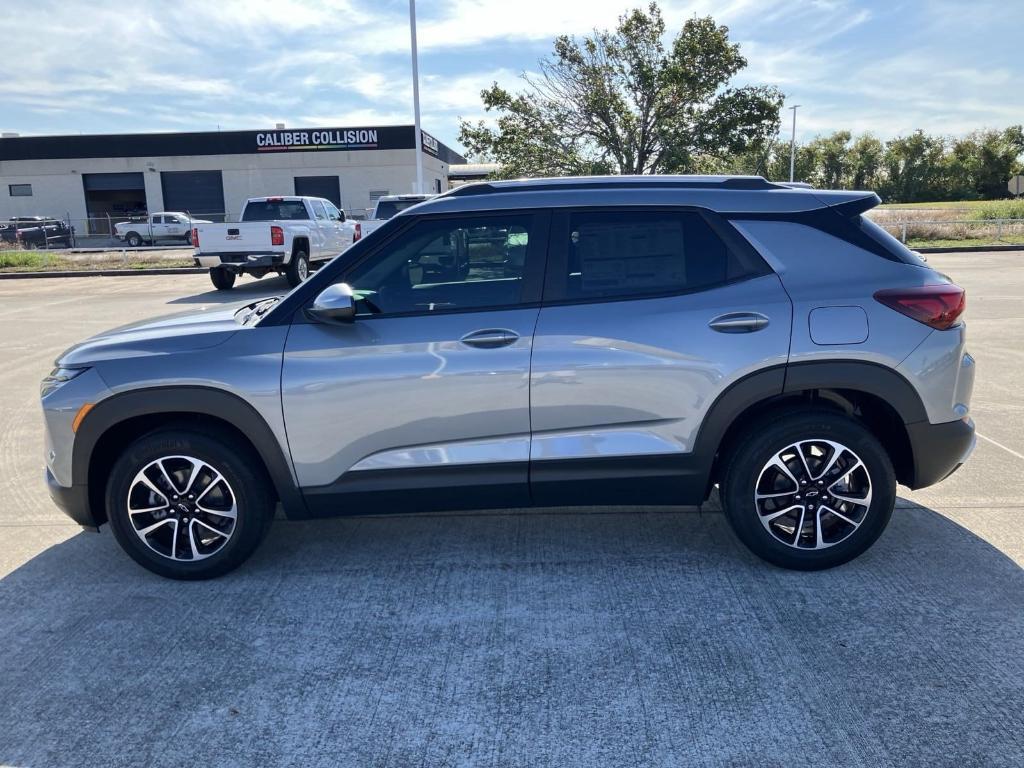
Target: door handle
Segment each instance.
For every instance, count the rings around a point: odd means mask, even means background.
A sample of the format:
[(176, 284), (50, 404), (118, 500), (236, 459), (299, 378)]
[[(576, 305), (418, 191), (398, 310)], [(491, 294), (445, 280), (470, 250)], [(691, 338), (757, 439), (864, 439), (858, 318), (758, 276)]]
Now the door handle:
[(460, 338), (460, 340), (465, 345), (477, 348), (487, 349), (503, 347), (512, 344), (519, 339), (519, 334), (507, 329), (485, 329), (471, 332)]
[(712, 319), (708, 324), (711, 329), (723, 333), (748, 333), (758, 331), (768, 326), (769, 320), (766, 316), (755, 312), (735, 312), (720, 315)]

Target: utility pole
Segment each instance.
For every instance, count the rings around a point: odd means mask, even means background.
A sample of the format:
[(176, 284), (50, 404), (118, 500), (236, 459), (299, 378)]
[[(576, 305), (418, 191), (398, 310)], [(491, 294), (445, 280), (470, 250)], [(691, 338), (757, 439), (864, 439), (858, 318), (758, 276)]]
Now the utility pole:
[(795, 104), (789, 109), (793, 110), (793, 133), (790, 137), (790, 181), (794, 181), (793, 174), (797, 167), (797, 109), (800, 104)]
[(416, 186), (415, 193), (423, 194), (423, 172), (422, 139), (420, 120), (419, 86), (418, 75), (418, 59), (416, 29), (415, 0), (409, 0), (413, 89), (414, 111), (415, 150), (416, 158)]

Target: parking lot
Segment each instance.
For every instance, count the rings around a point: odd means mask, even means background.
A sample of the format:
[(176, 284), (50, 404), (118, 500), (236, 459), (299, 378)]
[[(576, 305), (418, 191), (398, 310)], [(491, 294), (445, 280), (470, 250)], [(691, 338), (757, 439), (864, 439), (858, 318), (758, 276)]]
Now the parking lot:
[(213, 292), (206, 275), (18, 280), (0, 281), (0, 718), (0, 765), (422, 766), (943, 765), (1015, 766), (1024, 763), (1024, 260), (1020, 253), (935, 254), (930, 261), (968, 289), (969, 347), (979, 363), (973, 410), (980, 437), (974, 459), (944, 483), (920, 492), (902, 491), (890, 529), (868, 553), (845, 567), (821, 573), (786, 572), (760, 562), (735, 540), (713, 502), (703, 509), (631, 508), (373, 516), (305, 523), (279, 520), (253, 561), (223, 579), (200, 583), (167, 582), (141, 569), (119, 550), (110, 533), (82, 533), (51, 504), (43, 484), (38, 382), (64, 348), (88, 335), (144, 317), (284, 291), (283, 279), (243, 280), (232, 294)]

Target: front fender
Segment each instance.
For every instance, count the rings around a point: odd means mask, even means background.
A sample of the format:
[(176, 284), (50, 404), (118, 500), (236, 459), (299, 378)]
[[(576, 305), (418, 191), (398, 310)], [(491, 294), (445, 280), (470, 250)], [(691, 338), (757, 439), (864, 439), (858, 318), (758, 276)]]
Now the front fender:
[[(83, 420), (75, 436), (72, 461), (72, 479), (75, 486), (87, 486), (96, 460), (96, 448), (105, 435), (118, 426), (138, 417), (167, 415), (170, 420), (177, 415), (192, 416), (207, 416), (227, 422), (247, 438), (261, 458), (285, 510), (289, 516), (302, 517), (306, 515), (306, 508), (284, 448), (280, 444), (270, 427), (254, 408), (238, 396), (225, 391), (203, 386), (172, 386), (141, 389), (114, 395), (97, 403)], [(95, 489), (90, 489), (89, 497), (96, 500)]]

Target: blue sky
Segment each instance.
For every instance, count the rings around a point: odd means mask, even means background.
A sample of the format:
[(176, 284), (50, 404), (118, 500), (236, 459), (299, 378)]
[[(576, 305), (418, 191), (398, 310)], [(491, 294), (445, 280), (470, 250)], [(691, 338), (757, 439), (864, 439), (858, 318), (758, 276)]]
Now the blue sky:
[[(172, 2), (73, 2), (69, 0), (5, 0), (4, 15), (20, 33), (0, 42), (0, 130), (31, 134), (201, 130), (266, 128), (280, 121), (291, 127), (410, 123), (412, 113), (406, 0), (178, 0)], [(1024, 1), (995, 2), (796, 0), (704, 0), (660, 3), (672, 33), (690, 16), (710, 14), (728, 26), (751, 64), (735, 83), (773, 83), (787, 94), (787, 104), (800, 103), (799, 138), (843, 128), (890, 137), (921, 128), (933, 133), (960, 134), (979, 127), (999, 127), (1024, 122), (1024, 51), (1018, 38), (1024, 26)], [(495, 80), (510, 87), (549, 50), (553, 36), (611, 26), (624, 10), (642, 3), (617, 0), (420, 0), (418, 4), (423, 127), (456, 148), (459, 118), (485, 117), (478, 92)]]

